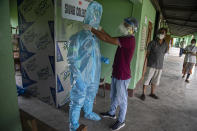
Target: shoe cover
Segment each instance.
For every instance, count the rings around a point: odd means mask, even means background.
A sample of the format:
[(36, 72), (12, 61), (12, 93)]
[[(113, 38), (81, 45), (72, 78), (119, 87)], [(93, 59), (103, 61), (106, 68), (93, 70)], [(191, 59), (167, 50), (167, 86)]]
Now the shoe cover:
[[(70, 130), (72, 131), (76, 131), (76, 130), (79, 126), (78, 120), (79, 122), (81, 108), (83, 107), (85, 99), (86, 93), (86, 86), (82, 87), (84, 86), (75, 86), (77, 85), (77, 81), (75, 85), (73, 85), (70, 95), (71, 93), (70, 98), (70, 103), (69, 107), (70, 105), (69, 114)], [(80, 88), (84, 90), (77, 89)]]
[(96, 94), (98, 90), (98, 85), (96, 86), (91, 86), (87, 87), (86, 95), (87, 93), (85, 100), (83, 108), (83, 110), (85, 114), (85, 116), (84, 114), (85, 118), (93, 120), (100, 120), (100, 118), (97, 114), (93, 113), (93, 108), (94, 100), (96, 96)]
[(97, 114), (93, 112), (92, 112), (88, 114), (85, 114), (84, 116), (85, 118), (91, 120), (97, 121), (101, 120), (101, 117)]

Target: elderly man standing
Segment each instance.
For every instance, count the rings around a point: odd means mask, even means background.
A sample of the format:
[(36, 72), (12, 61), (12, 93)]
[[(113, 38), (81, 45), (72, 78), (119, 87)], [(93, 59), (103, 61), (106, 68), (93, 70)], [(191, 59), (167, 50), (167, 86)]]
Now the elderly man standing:
[(158, 31), (157, 35), (156, 39), (155, 39), (149, 43), (147, 49), (147, 53), (145, 61), (145, 64), (147, 61), (147, 69), (145, 74), (144, 79), (143, 91), (141, 96), (141, 100), (145, 100), (146, 96), (145, 95), (147, 86), (150, 84), (151, 84), (151, 92), (149, 96), (155, 99), (156, 99), (160, 98), (155, 94), (156, 85), (157, 87), (159, 85), (162, 72), (163, 64), (165, 53), (167, 53), (168, 49), (168, 45), (166, 43), (164, 39), (166, 35), (168, 29), (162, 28)]

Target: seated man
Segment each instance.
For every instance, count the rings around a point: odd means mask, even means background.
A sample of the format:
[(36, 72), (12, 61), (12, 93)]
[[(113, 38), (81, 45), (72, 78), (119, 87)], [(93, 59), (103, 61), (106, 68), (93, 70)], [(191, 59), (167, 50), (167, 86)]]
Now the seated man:
[[(100, 80), (101, 61), (99, 45), (99, 41), (96, 37), (91, 31), (87, 30), (83, 30), (73, 35), (70, 39), (70, 43), (67, 58), (68, 56), (69, 67), (71, 74), (70, 79), (72, 87), (70, 94), (70, 104), (69, 115), (70, 131), (76, 131), (79, 127), (79, 123), (78, 123), (80, 115), (80, 111), (82, 107), (85, 115), (85, 118), (92, 120), (96, 120), (97, 121), (101, 119), (97, 114), (92, 112), (94, 99), (96, 95), (98, 88)], [(90, 3), (87, 9), (86, 14), (84, 21), (84, 24), (87, 24), (93, 27), (98, 29), (99, 27), (100, 22), (102, 14), (102, 7), (99, 3), (94, 1)]]

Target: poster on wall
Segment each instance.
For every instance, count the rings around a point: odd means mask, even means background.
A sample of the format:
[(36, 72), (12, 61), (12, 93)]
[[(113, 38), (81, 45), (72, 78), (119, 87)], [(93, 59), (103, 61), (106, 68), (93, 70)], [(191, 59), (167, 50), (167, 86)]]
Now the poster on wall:
[(56, 61), (56, 75), (56, 107), (64, 106), (63, 105), (68, 102), (69, 98), (69, 93), (71, 88), (70, 81), (70, 74), (68, 66), (67, 57), (67, 52), (69, 44), (68, 42), (56, 42), (56, 59), (55, 57)]
[(72, 20), (80, 21), (84, 21), (83, 20), (85, 16), (86, 10), (88, 6), (89, 2), (88, 2), (84, 0), (62, 0), (62, 17), (65, 18)]
[(54, 69), (54, 62), (55, 64), (54, 55), (55, 49), (53, 37), (54, 37), (54, 25), (53, 27), (54, 19), (54, 4), (52, 0), (17, 0), (19, 26), (20, 42), (19, 44), (20, 48), (20, 59), (21, 65), (22, 83), (24, 88), (30, 92), (31, 96), (37, 97), (40, 100), (50, 105), (56, 105), (56, 87)]
[(51, 30), (49, 29), (48, 20), (47, 22), (42, 19), (37, 19), (29, 28), (25, 30), (23, 34), (21, 34), (21, 40), (24, 44), (24, 45), (27, 49), (28, 50), (34, 53), (39, 53), (46, 54), (50, 56), (54, 55), (54, 44), (53, 39), (51, 35)]
[(142, 34), (141, 41), (140, 50), (143, 51), (144, 51), (146, 47), (146, 42), (147, 32), (147, 28), (148, 27), (144, 26), (142, 28)]
[(26, 21), (27, 22), (31, 22), (36, 20), (40, 18), (44, 20), (54, 20), (54, 16), (51, 14), (55, 13), (52, 11), (54, 10), (52, 1), (50, 0), (18, 0), (20, 4), (19, 8), (18, 9), (19, 11)]
[(55, 30), (55, 69), (56, 87), (56, 91), (55, 89), (56, 95), (56, 107), (60, 107), (69, 102), (69, 96), (71, 88), (70, 81), (70, 73), (68, 69), (67, 54), (67, 50), (69, 43), (67, 43), (67, 42), (72, 35), (76, 33), (82, 29), (82, 23), (79, 21), (83, 21), (83, 17), (73, 16), (68, 14), (63, 16), (62, 11), (65, 11), (65, 4), (69, 9), (73, 4), (75, 7), (75, 12), (77, 7), (79, 7), (83, 9), (87, 9), (88, 4), (89, 3), (84, 0), (56, 0), (55, 3), (55, 26), (54, 24)]
[(145, 17), (145, 23), (147, 26), (148, 23), (148, 19), (146, 15)]

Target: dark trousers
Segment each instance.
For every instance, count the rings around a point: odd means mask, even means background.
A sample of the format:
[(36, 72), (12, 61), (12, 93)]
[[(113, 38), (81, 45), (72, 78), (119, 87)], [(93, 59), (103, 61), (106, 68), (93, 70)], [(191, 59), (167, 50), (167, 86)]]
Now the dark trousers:
[(184, 49), (182, 48), (180, 48), (179, 56), (181, 57), (183, 53)]

